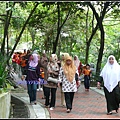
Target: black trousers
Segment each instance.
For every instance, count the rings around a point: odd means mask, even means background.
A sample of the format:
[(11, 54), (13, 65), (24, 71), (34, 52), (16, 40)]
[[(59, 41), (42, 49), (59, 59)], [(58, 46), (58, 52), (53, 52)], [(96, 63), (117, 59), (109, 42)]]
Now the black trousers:
[(86, 75), (84, 77), (84, 85), (85, 89), (89, 89), (90, 85), (90, 77)]
[(74, 95), (74, 92), (64, 92), (65, 100), (67, 109), (70, 109), (71, 111), (72, 107)]
[[(56, 97), (56, 92), (57, 88), (52, 88), (44, 87), (45, 100), (45, 104), (46, 106), (50, 105), (50, 107), (55, 107)], [(50, 97), (51, 95), (51, 99), (49, 99)]]

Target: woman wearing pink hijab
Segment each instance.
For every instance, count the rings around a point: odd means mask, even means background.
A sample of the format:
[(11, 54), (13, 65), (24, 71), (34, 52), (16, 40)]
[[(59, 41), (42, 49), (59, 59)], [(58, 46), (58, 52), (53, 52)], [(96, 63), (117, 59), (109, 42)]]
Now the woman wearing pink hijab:
[(38, 54), (34, 53), (33, 53), (30, 58), (30, 60), (26, 67), (27, 72), (26, 73), (26, 78), (25, 79), (27, 83), (27, 88), (30, 101), (31, 106), (32, 104), (36, 104), (36, 100), (37, 86), (39, 78), (40, 72), (40, 67), (38, 63), (39, 57), (38, 59)]

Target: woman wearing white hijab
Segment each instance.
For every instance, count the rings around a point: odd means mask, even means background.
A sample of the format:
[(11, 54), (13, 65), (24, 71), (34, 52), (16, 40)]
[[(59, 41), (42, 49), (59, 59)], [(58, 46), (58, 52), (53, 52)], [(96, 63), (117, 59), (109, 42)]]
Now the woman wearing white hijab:
[(77, 55), (75, 55), (74, 58), (74, 63), (77, 69), (78, 69), (80, 62), (80, 61)]
[(99, 88), (102, 81), (103, 79), (104, 85), (104, 91), (107, 104), (107, 113), (108, 115), (112, 114), (113, 110), (117, 111), (115, 112), (118, 113), (120, 100), (120, 90), (119, 86), (120, 76), (120, 66), (117, 62), (114, 56), (112, 55), (111, 54), (108, 58), (107, 62), (104, 67), (100, 74), (100, 78), (97, 84), (98, 89)]

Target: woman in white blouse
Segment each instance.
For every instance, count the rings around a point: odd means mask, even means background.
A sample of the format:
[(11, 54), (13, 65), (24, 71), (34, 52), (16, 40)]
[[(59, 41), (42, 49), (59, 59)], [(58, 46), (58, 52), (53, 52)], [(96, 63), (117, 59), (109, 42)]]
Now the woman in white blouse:
[(59, 87), (61, 82), (62, 84), (62, 90), (64, 93), (67, 110), (67, 114), (68, 113), (72, 110), (72, 106), (73, 102), (74, 94), (77, 90), (76, 80), (78, 80), (78, 77), (76, 76), (77, 72), (76, 66), (74, 64), (73, 60), (71, 56), (67, 56), (65, 60), (64, 66), (61, 67), (59, 73), (59, 81), (58, 85)]

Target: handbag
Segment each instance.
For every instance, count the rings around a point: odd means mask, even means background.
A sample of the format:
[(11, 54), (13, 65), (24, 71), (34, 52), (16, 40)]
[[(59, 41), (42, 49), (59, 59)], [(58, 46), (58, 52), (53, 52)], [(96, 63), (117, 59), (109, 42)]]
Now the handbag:
[(53, 82), (54, 83), (58, 83), (58, 79), (56, 78), (54, 78), (50, 76), (51, 77), (48, 77), (47, 81)]

